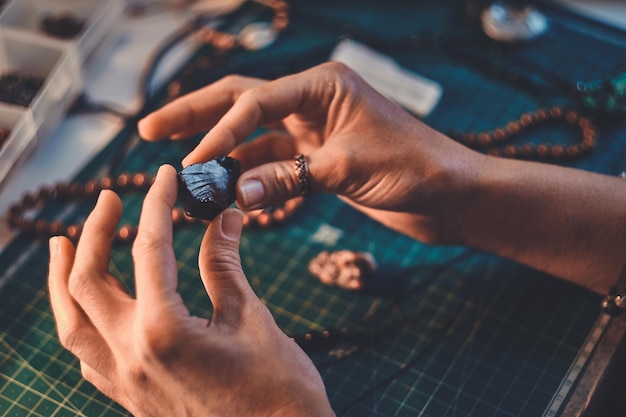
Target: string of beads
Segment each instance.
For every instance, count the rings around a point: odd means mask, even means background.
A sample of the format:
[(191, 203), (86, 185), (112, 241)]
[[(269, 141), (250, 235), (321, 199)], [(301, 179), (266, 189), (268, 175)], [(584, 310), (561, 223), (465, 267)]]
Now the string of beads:
[[(51, 221), (44, 219), (31, 220), (26, 213), (42, 207), (46, 204), (53, 201), (66, 201), (95, 199), (101, 190), (108, 189), (121, 193), (132, 191), (146, 191), (153, 182), (153, 176), (147, 173), (122, 174), (115, 178), (109, 177), (85, 182), (59, 183), (51, 187), (44, 186), (34, 193), (26, 193), (19, 202), (15, 203), (9, 208), (8, 221), (9, 225), (13, 230), (17, 230), (47, 238), (56, 235), (64, 235), (76, 242), (81, 234), (83, 225), (78, 223), (67, 225), (60, 221)], [(286, 202), (281, 206), (244, 213), (244, 227), (251, 227), (256, 226), (265, 227), (286, 221), (299, 207), (303, 202), (303, 197), (297, 197)], [(129, 243), (133, 241), (138, 231), (135, 225), (125, 224), (118, 229), (113, 238), (113, 243)], [(175, 226), (198, 223), (208, 224), (207, 221), (195, 219), (187, 215), (181, 207), (174, 207), (172, 211), (172, 221)]]
[[(560, 107), (556, 106), (549, 109), (542, 109), (523, 114), (519, 119), (510, 121), (507, 125), (490, 131), (475, 133), (464, 133), (456, 130), (449, 133), (452, 138), (474, 149), (488, 149), (487, 154), (512, 158), (547, 160), (555, 160), (574, 159), (590, 152), (597, 147), (597, 129), (590, 120), (571, 110), (565, 110)], [(516, 136), (525, 130), (545, 123), (564, 122), (580, 130), (581, 138), (580, 142), (568, 145), (544, 143), (537, 145), (530, 143), (504, 145), (501, 149), (494, 147)]]

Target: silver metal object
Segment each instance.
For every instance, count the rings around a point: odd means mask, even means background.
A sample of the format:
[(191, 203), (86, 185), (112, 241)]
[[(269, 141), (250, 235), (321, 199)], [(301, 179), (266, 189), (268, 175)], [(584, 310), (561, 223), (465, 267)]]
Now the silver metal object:
[(497, 41), (504, 42), (513, 42), (530, 40), (539, 37), (547, 31), (548, 27), (548, 20), (544, 14), (531, 5), (527, 5), (520, 7), (512, 5), (504, 1), (497, 2), (485, 8), (481, 14), (481, 21), (483, 29), (486, 35)]

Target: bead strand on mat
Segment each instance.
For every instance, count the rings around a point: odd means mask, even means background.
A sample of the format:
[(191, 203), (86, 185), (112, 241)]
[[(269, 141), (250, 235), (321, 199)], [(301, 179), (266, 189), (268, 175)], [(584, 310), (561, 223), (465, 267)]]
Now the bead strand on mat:
[[(494, 156), (501, 156), (511, 158), (516, 158), (546, 160), (574, 159), (590, 152), (597, 147), (597, 129), (588, 118), (583, 117), (574, 111), (569, 111), (557, 106), (549, 109), (540, 109), (533, 112), (523, 114), (519, 119), (511, 121), (505, 126), (490, 131), (475, 133), (465, 133), (456, 131), (450, 132), (451, 137), (469, 147), (477, 149), (488, 149), (487, 153)], [(509, 144), (502, 147), (502, 149), (492, 148), (510, 139), (525, 130), (547, 122), (564, 122), (580, 130), (583, 139), (578, 143), (568, 145), (544, 143), (538, 145), (527, 143), (519, 145)]]
[[(146, 191), (153, 182), (153, 177), (147, 173), (140, 172), (132, 174), (124, 173), (115, 178), (109, 177), (85, 182), (59, 183), (52, 187), (43, 187), (34, 193), (26, 193), (19, 202), (14, 204), (9, 208), (8, 223), (11, 229), (17, 230), (47, 238), (56, 235), (64, 235), (76, 242), (79, 238), (82, 231), (83, 225), (79, 223), (67, 225), (60, 221), (51, 221), (44, 219), (31, 220), (25, 215), (30, 211), (43, 207), (48, 202), (64, 200), (66, 201), (95, 199), (101, 190), (108, 189), (121, 193), (132, 191)], [(284, 222), (299, 208), (303, 200), (302, 196), (286, 201), (283, 205), (263, 210), (244, 213), (244, 227), (256, 226), (265, 227)], [(135, 225), (125, 224), (118, 229), (113, 238), (113, 243), (128, 243), (133, 241), (138, 230)], [(181, 207), (175, 207), (172, 211), (172, 219), (174, 226), (197, 223), (209, 224), (207, 221), (195, 219), (187, 215)]]

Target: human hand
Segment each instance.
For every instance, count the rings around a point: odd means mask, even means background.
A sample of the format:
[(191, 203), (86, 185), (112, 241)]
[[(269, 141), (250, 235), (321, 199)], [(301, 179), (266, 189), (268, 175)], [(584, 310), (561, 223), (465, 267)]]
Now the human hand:
[[(207, 129), (211, 129), (196, 148), (183, 160), (183, 165), (201, 162), (228, 153), (240, 160), (244, 171), (238, 182), (237, 205), (246, 210), (266, 207), (299, 195), (300, 189), (293, 167), (293, 156), (299, 153), (307, 155), (312, 191), (334, 193), (378, 221), (404, 233), (429, 243), (455, 243), (461, 240), (450, 208), (471, 190), (472, 171), (479, 165), (480, 156), (425, 125), (383, 97), (370, 87), (355, 73), (341, 64), (329, 63), (301, 73), (269, 82), (257, 79), (231, 76), (176, 100), (144, 118), (139, 124), (140, 135), (147, 140), (156, 140), (168, 137), (179, 139)], [(242, 143), (258, 126), (284, 127), (283, 131), (272, 130), (250, 142)]]
[(320, 375), (304, 352), (278, 328), (268, 310), (255, 295), (242, 272), (238, 249), (242, 226), (242, 215), (238, 210), (228, 209), (210, 223), (201, 245), (199, 259), (200, 276), (215, 309), (211, 320), (190, 315), (177, 290), (177, 270), (172, 244), (172, 228), (171, 211), (176, 198), (176, 173), (172, 167), (164, 166), (160, 170), (144, 201), (137, 237), (133, 246), (136, 298), (131, 297), (108, 271), (111, 240), (122, 211), (121, 201), (113, 191), (103, 191), (86, 223), (77, 248), (65, 237), (55, 237), (50, 240), (49, 288), (51, 301), (61, 343), (79, 358), (83, 376), (101, 391), (137, 416), (319, 416), (333, 415)]

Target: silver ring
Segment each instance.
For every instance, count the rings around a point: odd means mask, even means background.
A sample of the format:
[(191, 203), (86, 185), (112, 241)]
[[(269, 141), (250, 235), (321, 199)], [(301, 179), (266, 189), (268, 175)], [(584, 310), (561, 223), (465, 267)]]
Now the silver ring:
[(294, 157), (294, 168), (296, 176), (300, 186), (300, 192), (303, 197), (308, 197), (311, 195), (310, 180), (307, 162), (303, 154), (299, 154)]

